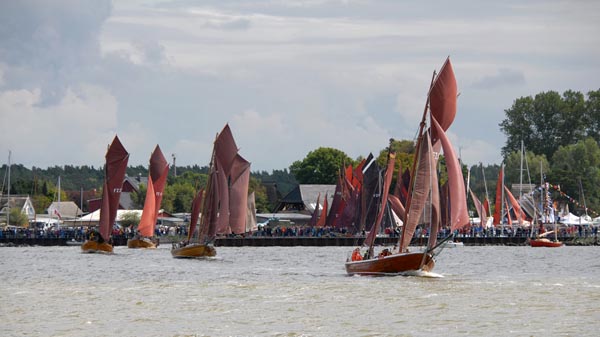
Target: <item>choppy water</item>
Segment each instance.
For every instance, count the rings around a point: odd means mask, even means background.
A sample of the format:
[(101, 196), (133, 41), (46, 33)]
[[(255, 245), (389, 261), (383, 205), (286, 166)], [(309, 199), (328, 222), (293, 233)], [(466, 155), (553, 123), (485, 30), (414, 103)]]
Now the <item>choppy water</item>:
[(438, 258), (435, 271), (444, 278), (346, 276), (343, 264), (352, 247), (218, 247), (218, 257), (213, 260), (178, 260), (171, 257), (168, 245), (155, 250), (138, 250), (116, 247), (114, 255), (80, 254), (80, 247), (0, 247), (0, 336), (442, 336), (600, 336), (600, 264), (597, 247), (564, 247), (557, 249), (521, 247), (462, 247), (444, 250)]

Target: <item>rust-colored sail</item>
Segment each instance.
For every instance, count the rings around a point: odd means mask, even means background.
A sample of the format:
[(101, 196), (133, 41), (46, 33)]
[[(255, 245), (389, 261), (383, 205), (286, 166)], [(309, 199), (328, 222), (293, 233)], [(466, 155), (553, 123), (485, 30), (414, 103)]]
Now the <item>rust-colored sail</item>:
[(387, 202), (392, 179), (394, 173), (395, 157), (396, 156), (394, 152), (390, 152), (388, 156), (388, 160), (384, 178), (383, 181), (381, 201), (377, 207), (377, 215), (374, 223), (368, 235), (365, 239), (364, 245), (372, 247), (377, 234), (379, 232), (384, 213), (387, 206)]
[(317, 225), (318, 219), (318, 212), (320, 205), (320, 192), (317, 197), (317, 198), (314, 210), (311, 216), (311, 218), (309, 222), (309, 226), (314, 227)]
[(499, 172), (497, 184), (496, 188), (495, 207), (493, 218), (493, 223), (495, 226), (500, 225), (501, 221), (502, 213), (501, 215), (502, 209), (502, 198), (503, 192), (502, 194), (503, 182), (503, 174), (504, 166), (502, 166)]
[[(224, 169), (217, 169), (215, 173), (217, 180), (217, 184), (213, 186), (217, 191), (218, 198), (215, 201), (215, 205), (217, 209), (217, 223), (216, 234), (231, 234), (231, 230), (229, 224), (230, 217), (229, 190), (229, 186), (228, 175)], [(217, 167), (222, 168), (223, 166), (217, 157)]]
[(485, 207), (483, 205), (470, 188), (469, 191), (472, 198), (477, 212), (481, 222), (481, 225), (484, 226), (487, 222), (487, 215)]
[[(517, 218), (518, 223), (522, 225), (524, 218), (525, 220), (525, 215), (517, 200), (506, 186), (504, 186), (505, 191), (508, 198)], [(507, 210), (509, 209), (507, 206)]]
[(105, 156), (106, 161), (105, 170), (105, 180), (102, 199), (102, 206), (100, 212), (99, 227), (100, 233), (104, 240), (109, 241), (112, 227), (115, 222), (118, 207), (129, 156), (129, 155), (116, 135)]
[(405, 209), (401, 202), (399, 198), (395, 195), (389, 194), (388, 199), (392, 208), (392, 209), (400, 219), (405, 219), (406, 213), (405, 214)]
[(467, 207), (465, 186), (461, 166), (450, 142), (446, 136), (444, 131), (435, 118), (431, 117), (432, 127), (436, 132), (443, 148), (447, 171), (448, 175), (450, 207), (450, 225), (452, 230), (461, 228), (469, 223), (469, 217)]
[(339, 174), (334, 195), (332, 202), (326, 221), (325, 226), (330, 227), (339, 228), (340, 226), (341, 213), (345, 207), (345, 203), (342, 197), (342, 185), (343, 183), (342, 178)]
[(510, 227), (512, 227), (512, 220), (510, 212), (508, 211), (509, 207), (508, 208), (508, 203), (505, 199), (505, 207), (507, 211), (506, 216), (507, 214), (507, 222)]
[(169, 169), (169, 165), (164, 156), (158, 144), (150, 157), (149, 173), (147, 190), (142, 217), (138, 226), (138, 230), (142, 236), (149, 237), (154, 236), (155, 227), (159, 210), (161, 205)]
[(484, 199), (483, 206), (483, 208), (485, 212), (486, 216), (491, 215), (490, 210), (489, 201), (486, 196)]
[(148, 183), (145, 200), (144, 206), (142, 214), (138, 228), (140, 235), (147, 237), (151, 237), (154, 235), (154, 231), (156, 220), (155, 214), (156, 210), (156, 202), (155, 193), (153, 185), (152, 179), (148, 179)]
[(155, 196), (155, 223), (162, 203), (163, 195), (166, 184), (167, 179), (169, 170), (169, 165), (162, 152), (158, 144), (150, 157), (150, 163), (149, 174), (152, 180)]
[[(436, 78), (429, 94), (431, 118), (436, 120), (439, 124), (443, 131), (446, 131), (450, 126), (455, 118), (457, 109), (457, 83), (449, 57), (447, 58)], [(431, 140), (434, 147), (440, 137), (437, 130), (432, 130)]]
[(414, 181), (412, 191), (410, 198), (409, 208), (407, 211), (407, 217), (404, 223), (400, 244), (400, 252), (404, 252), (408, 247), (416, 229), (431, 189), (431, 174), (438, 174), (430, 169), (435, 166), (435, 162), (431, 145), (431, 141), (427, 132), (424, 132), (419, 146), (417, 146), (418, 155), (415, 159), (416, 163), (416, 168), (412, 177)]
[(231, 169), (232, 164), (235, 157), (238, 152), (238, 149), (229, 126), (227, 123), (222, 130), (218, 135), (214, 143), (214, 149), (215, 155), (221, 165), (221, 167), (228, 176)]
[(248, 194), (250, 175), (250, 163), (237, 153), (234, 159), (231, 170), (230, 180), (231, 182), (229, 194), (229, 223), (231, 232), (237, 234), (246, 233), (246, 223), (248, 203)]
[(324, 227), (326, 222), (328, 206), (328, 197), (326, 192), (323, 203), (323, 207), (320, 213), (320, 215), (316, 225), (318, 227)]
[(201, 209), (203, 194), (204, 190), (200, 189), (197, 194), (192, 201), (192, 205), (190, 217), (190, 222), (188, 232), (188, 236), (187, 238), (189, 242), (192, 238), (196, 229)]

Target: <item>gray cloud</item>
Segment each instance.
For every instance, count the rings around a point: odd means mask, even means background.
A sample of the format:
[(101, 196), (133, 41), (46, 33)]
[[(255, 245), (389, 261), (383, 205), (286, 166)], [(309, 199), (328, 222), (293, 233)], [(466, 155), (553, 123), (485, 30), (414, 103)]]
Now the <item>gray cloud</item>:
[(523, 85), (526, 83), (525, 76), (521, 71), (510, 69), (504, 68), (500, 68), (496, 74), (492, 75), (487, 75), (483, 77), (479, 80), (472, 84), (472, 88), (477, 89), (487, 89), (485, 90), (494, 89), (499, 87), (508, 86)]

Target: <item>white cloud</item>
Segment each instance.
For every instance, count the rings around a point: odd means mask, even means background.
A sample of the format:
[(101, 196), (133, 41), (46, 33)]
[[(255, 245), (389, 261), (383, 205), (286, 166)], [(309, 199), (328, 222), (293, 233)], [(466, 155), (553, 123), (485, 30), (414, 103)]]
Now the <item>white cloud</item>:
[(336, 147), (353, 157), (377, 152), (386, 146), (390, 137), (413, 140), (422, 113), (433, 70), (439, 69), (446, 56), (451, 55), (461, 94), (457, 118), (451, 128), (467, 161), (499, 162), (504, 138), (497, 127), (515, 98), (549, 90), (595, 90), (593, 71), (599, 67), (600, 51), (594, 33), (600, 30), (595, 14), (600, 8), (597, 2), (581, 1), (574, 5), (560, 1), (528, 2), (512, 1), (484, 4), (474, 1), (412, 3), (392, 1), (206, 1), (202, 2), (143, 0), (113, 3), (103, 2), (81, 3), (63, 0), (50, 3), (1, 2), (0, 19), (8, 29), (0, 30), (0, 125), (28, 125), (21, 134), (9, 129), (0, 136), (0, 150), (20, 144), (19, 137), (51, 134), (53, 149), (68, 156), (48, 157), (49, 145), (19, 145), (28, 156), (22, 163), (40, 166), (67, 163), (100, 163), (106, 147), (116, 132), (132, 154), (129, 163), (147, 165), (148, 155), (158, 142), (165, 154), (176, 153), (178, 165), (207, 165), (215, 134), (229, 121), (242, 154), (253, 164), (253, 169), (282, 169), (320, 146)]
[(28, 90), (13, 90), (0, 92), (0, 115), (6, 123), (2, 123), (2, 131), (0, 137), (0, 143), (5, 144), (21, 159), (23, 164), (40, 167), (65, 164), (90, 165), (101, 163), (108, 144), (114, 135), (117, 128), (117, 103), (114, 97), (104, 89), (93, 85), (83, 85), (76, 88), (68, 88), (64, 96), (57, 105), (47, 106), (40, 105), (42, 94), (40, 89)]

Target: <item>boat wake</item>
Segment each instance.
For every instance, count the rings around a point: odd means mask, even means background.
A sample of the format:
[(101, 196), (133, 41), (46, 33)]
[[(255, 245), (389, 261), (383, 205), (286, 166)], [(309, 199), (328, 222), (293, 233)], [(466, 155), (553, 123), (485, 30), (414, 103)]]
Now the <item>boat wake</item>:
[(411, 271), (403, 272), (402, 275), (407, 276), (412, 276), (428, 278), (443, 278), (445, 277), (441, 274), (425, 271), (419, 270), (415, 270), (417, 271)]

